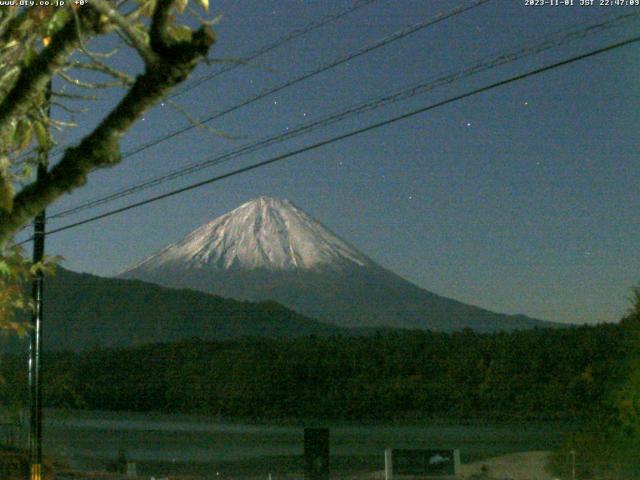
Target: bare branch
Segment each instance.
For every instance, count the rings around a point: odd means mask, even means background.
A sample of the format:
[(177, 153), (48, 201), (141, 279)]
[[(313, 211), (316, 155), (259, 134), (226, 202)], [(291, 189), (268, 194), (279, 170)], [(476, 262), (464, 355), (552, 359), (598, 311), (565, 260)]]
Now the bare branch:
[(217, 130), (202, 122), (196, 119), (189, 114), (187, 110), (175, 102), (171, 100), (165, 100), (168, 104), (187, 119), (194, 127), (203, 129), (214, 135), (229, 139), (237, 140), (242, 137), (237, 136), (233, 136), (223, 131)]
[(102, 62), (94, 62), (90, 63), (82, 62), (75, 62), (68, 67), (71, 69), (78, 69), (94, 71), (99, 72), (117, 79), (121, 81), (121, 83), (130, 86), (135, 81), (132, 77), (123, 72), (114, 69), (107, 65)]
[(120, 47), (113, 48), (112, 50), (106, 52), (102, 52), (90, 51), (86, 49), (86, 46), (83, 46), (83, 53), (93, 60), (98, 61), (93, 59), (96, 58), (110, 58), (120, 51)]
[[(188, 77), (199, 61), (206, 57), (215, 37), (209, 26), (203, 26), (193, 34), (191, 40), (171, 43), (166, 34), (172, 0), (158, 0), (150, 28), (150, 43), (158, 59), (147, 65), (144, 72), (136, 78), (135, 82), (118, 104), (92, 132), (83, 138), (79, 145), (67, 149), (62, 158), (43, 178), (26, 186), (15, 196), (11, 211), (0, 211), (0, 245), (4, 244), (18, 229), (54, 200), (84, 184), (90, 171), (118, 164), (121, 159), (119, 142), (124, 133), (148, 110), (168, 94), (170, 90)], [(72, 23), (70, 32), (67, 26), (62, 29), (77, 42), (77, 35)]]
[(122, 81), (106, 82), (85, 82), (76, 78), (70, 76), (63, 72), (59, 72), (58, 76), (67, 82), (75, 86), (86, 89), (101, 89), (122, 86)]
[(67, 122), (55, 119), (49, 119), (48, 122), (49, 125), (59, 131), (62, 131), (67, 128), (74, 128), (78, 126), (78, 124), (74, 122)]
[(220, 23), (222, 18), (222, 14), (216, 15), (215, 17), (208, 19), (203, 16), (197, 11), (189, 5), (187, 5), (187, 9), (191, 15), (195, 17), (200, 25), (205, 25), (212, 26)]
[(90, 110), (87, 108), (73, 108), (69, 107), (63, 103), (54, 101), (50, 104), (68, 113), (73, 114), (78, 114), (85, 113)]
[[(69, 20), (60, 30), (53, 35), (50, 43), (33, 61), (30, 65), (23, 68), (18, 79), (13, 87), (0, 104), (0, 131), (4, 130), (11, 118), (26, 112), (30, 105), (29, 99), (37, 92), (42, 91), (54, 73), (64, 66), (66, 60), (71, 54), (79, 41), (78, 32), (74, 20)], [(87, 29), (91, 28), (98, 29), (98, 24), (87, 21)]]
[(85, 43), (81, 25), (81, 20), (76, 10), (72, 8), (72, 12), (74, 16), (75, 22), (78, 38), (79, 50), (91, 60), (95, 62), (99, 62), (98, 58), (102, 55), (97, 52), (93, 52), (87, 48)]
[(102, 14), (106, 16), (115, 23), (138, 52), (145, 62), (145, 63), (150, 64), (157, 60), (156, 56), (151, 48), (150, 49), (145, 40), (133, 26), (130, 21), (113, 8), (111, 4), (104, 0), (91, 0), (91, 5)]
[(71, 100), (84, 101), (96, 101), (101, 99), (101, 97), (94, 95), (72, 94), (61, 91), (52, 91), (52, 97), (66, 98)]

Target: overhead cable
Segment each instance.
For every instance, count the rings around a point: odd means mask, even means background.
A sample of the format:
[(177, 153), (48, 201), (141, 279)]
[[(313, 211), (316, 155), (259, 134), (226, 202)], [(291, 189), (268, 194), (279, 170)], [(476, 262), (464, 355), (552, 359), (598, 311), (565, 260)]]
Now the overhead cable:
[(521, 59), (604, 31), (620, 24), (640, 17), (640, 11), (609, 19), (564, 33), (559, 32), (534, 45), (526, 44), (512, 51), (483, 59), (469, 67), (444, 74), (436, 78), (415, 84), (390, 94), (360, 103), (317, 120), (305, 123), (281, 133), (247, 144), (235, 149), (168, 172), (101, 197), (92, 199), (49, 216), (49, 219), (62, 218), (118, 199), (202, 170), (273, 145), (328, 126), (354, 116), (423, 94), (434, 89)]
[[(116, 209), (48, 231), (47, 236), (71, 229), (140, 207), (167, 198), (244, 173), (264, 167), (307, 152), (395, 123), (455, 102), (534, 76), (589, 58), (623, 47), (640, 42), (640, 35), (598, 49), (508, 78), (449, 98), (445, 100), (412, 110), (403, 114), (312, 144), (227, 173), (215, 176), (203, 181), (198, 182)], [(20, 245), (33, 240), (33, 237), (18, 243)]]

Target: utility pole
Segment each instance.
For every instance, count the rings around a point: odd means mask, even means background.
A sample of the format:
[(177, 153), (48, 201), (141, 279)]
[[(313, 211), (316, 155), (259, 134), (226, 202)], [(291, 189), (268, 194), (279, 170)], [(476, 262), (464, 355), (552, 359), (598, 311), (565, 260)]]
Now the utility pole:
[[(44, 276), (42, 271), (38, 270), (34, 273), (32, 280), (32, 292), (33, 310), (30, 335), (29, 378), (30, 417), (29, 444), (30, 480), (42, 480), (43, 476), (42, 467), (42, 389), (41, 366), (42, 337), (43, 301)], [(34, 218), (33, 257), (33, 265), (41, 262), (44, 257), (46, 213), (44, 209)], [(43, 180), (47, 173), (48, 161), (48, 146), (42, 146), (38, 156), (37, 181)], [(50, 114), (51, 81), (46, 85), (45, 96), (47, 118)]]

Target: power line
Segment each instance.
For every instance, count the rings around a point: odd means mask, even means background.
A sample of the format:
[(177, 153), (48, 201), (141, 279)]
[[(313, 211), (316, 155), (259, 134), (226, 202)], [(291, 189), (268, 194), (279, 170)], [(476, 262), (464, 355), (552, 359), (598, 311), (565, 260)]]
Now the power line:
[(281, 91), (357, 58), (424, 29), (478, 7), (492, 0), (474, 0), (470, 3), (456, 7), (446, 12), (438, 14), (433, 17), (399, 30), (373, 43), (320, 67), (274, 87), (270, 88), (239, 103), (206, 117), (195, 124), (191, 124), (141, 145), (123, 154), (123, 159), (137, 154), (145, 150), (223, 116), (240, 109), (261, 99)]
[[(491, 0), (474, 0), (469, 3), (458, 6), (422, 21), (399, 30), (375, 42), (319, 68), (282, 84), (267, 90), (242, 102), (210, 116), (198, 122), (174, 131), (162, 137), (157, 138), (123, 154), (121, 160), (125, 159), (204, 124), (241, 108), (267, 96), (287, 88), (314, 76), (324, 72), (386, 45), (450, 18), (454, 17), (489, 2)], [(66, 147), (61, 146), (54, 150), (59, 151)]]
[[(356, 136), (394, 123), (475, 95), (489, 91), (520, 80), (530, 77), (567, 65), (629, 45), (640, 42), (640, 35), (626, 40), (576, 56), (499, 81), (424, 107), (419, 108), (398, 116), (318, 142), (254, 164), (220, 175), (138, 202), (55, 229), (48, 231), (47, 235), (57, 233), (83, 225), (170, 197), (228, 178), (272, 164), (300, 154)], [(29, 242), (32, 238), (17, 243), (19, 245)]]
[[(211, 80), (240, 66), (248, 63), (267, 53), (272, 51), (295, 39), (333, 22), (368, 5), (378, 0), (357, 0), (350, 7), (332, 12), (298, 29), (294, 29), (272, 43), (264, 46), (243, 58), (238, 62), (226, 66), (215, 72), (203, 76), (194, 80), (176, 92), (174, 92), (167, 97), (170, 99), (182, 95), (202, 84)], [(68, 146), (60, 145), (51, 151), (51, 155), (57, 155)], [(22, 158), (27, 158), (25, 154)]]
[(187, 85), (170, 95), (169, 98), (174, 98), (183, 94), (210, 80), (236, 68), (242, 64), (250, 62), (263, 55), (278, 48), (284, 44), (323, 26), (339, 19), (370, 4), (378, 0), (358, 0), (348, 8), (331, 13), (299, 29), (293, 30), (271, 44), (266, 45), (247, 56), (242, 59), (240, 63), (235, 63), (222, 68), (219, 71), (208, 74), (192, 81)]
[(485, 4), (492, 0), (475, 0), (469, 3), (459, 6), (430, 18), (399, 30), (373, 43), (304, 74), (248, 98), (239, 103), (212, 114), (193, 124), (188, 125), (138, 146), (124, 153), (121, 158), (126, 159), (152, 147), (230, 113), (240, 109), (261, 99), (304, 81), (387, 45), (443, 21)]
[(306, 123), (285, 132), (243, 146), (239, 148), (169, 172), (115, 192), (83, 203), (49, 216), (50, 219), (65, 217), (147, 189), (169, 181), (227, 161), (246, 154), (327, 126), (353, 116), (422, 94), (433, 89), (526, 57), (595, 34), (600, 33), (621, 23), (640, 18), (639, 12), (606, 19), (569, 32), (557, 32), (542, 42), (532, 45), (525, 45), (509, 52), (484, 59), (469, 67), (446, 74), (435, 79), (413, 85), (388, 95), (364, 102), (312, 122)]

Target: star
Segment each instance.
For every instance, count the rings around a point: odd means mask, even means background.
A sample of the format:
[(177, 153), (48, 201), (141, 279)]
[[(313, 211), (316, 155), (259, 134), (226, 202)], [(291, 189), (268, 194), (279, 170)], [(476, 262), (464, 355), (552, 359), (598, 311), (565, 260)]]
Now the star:
[(275, 105), (279, 104), (278, 103), (277, 100), (274, 100), (273, 103)]
[(525, 101), (524, 104), (524, 106), (528, 106), (528, 101)]
[(466, 125), (468, 127), (470, 127), (472, 125), (471, 122), (467, 122)]
[(409, 200), (412, 200), (413, 198), (412, 194), (411, 196), (410, 194), (408, 197)]

